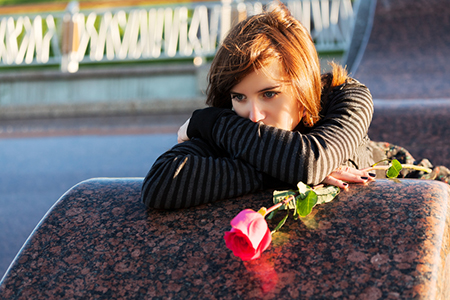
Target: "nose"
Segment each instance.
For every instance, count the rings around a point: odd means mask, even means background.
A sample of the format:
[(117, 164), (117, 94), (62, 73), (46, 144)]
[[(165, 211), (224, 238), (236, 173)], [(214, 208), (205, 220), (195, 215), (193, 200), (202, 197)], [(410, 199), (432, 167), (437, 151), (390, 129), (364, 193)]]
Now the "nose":
[(251, 101), (249, 116), (249, 119), (254, 122), (264, 121), (265, 115), (262, 108), (260, 106), (257, 101)]

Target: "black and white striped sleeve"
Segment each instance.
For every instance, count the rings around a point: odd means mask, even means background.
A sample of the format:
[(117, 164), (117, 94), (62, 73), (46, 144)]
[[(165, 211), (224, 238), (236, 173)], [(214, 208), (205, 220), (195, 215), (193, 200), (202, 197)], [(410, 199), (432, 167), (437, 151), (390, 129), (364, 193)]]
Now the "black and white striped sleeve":
[(373, 113), (373, 104), (371, 95), (366, 87), (358, 83), (351, 83), (335, 88), (322, 112), (322, 120), (307, 134), (282, 130), (251, 121), (240, 117), (229, 109), (209, 108), (194, 112), (188, 130), (188, 135), (191, 140), (175, 146), (158, 158), (144, 180), (142, 188), (142, 200), (148, 207), (167, 209), (189, 207), (221, 199), (229, 198), (253, 192), (260, 189), (269, 187), (266, 183), (274, 183), (294, 186), (300, 181), (312, 185), (321, 183), (323, 179), (338, 167), (347, 164), (350, 160), (364, 162), (358, 167), (365, 167), (364, 160), (355, 156), (361, 156), (361, 145), (367, 140), (367, 132)]
[(145, 178), (143, 183), (141, 197), (146, 206), (161, 209), (170, 209), (190, 207), (221, 199), (230, 198), (253, 192), (262, 188), (263, 176), (247, 163), (236, 159), (229, 158), (203, 140), (198, 138), (176, 145), (158, 158)]
[[(221, 114), (213, 126), (207, 126), (202, 129), (188, 129), (188, 134), (200, 135), (225, 151), (233, 158), (247, 162), (258, 171), (282, 181), (294, 185), (300, 181), (312, 185), (321, 183), (325, 177), (337, 168), (352, 159), (360, 146), (367, 137), (367, 132), (373, 115), (373, 104), (371, 94), (365, 86), (353, 81), (334, 89), (323, 111), (323, 116), (319, 123), (307, 134), (296, 132), (287, 131), (257, 123), (230, 113)], [(207, 109), (197, 113), (193, 118), (204, 119), (208, 113)]]

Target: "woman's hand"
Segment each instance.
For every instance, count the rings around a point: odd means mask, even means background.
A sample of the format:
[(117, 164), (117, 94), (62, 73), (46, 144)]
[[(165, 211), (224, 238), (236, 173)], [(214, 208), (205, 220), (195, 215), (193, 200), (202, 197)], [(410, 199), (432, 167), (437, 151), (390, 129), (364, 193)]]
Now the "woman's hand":
[(349, 187), (347, 182), (354, 183), (366, 183), (370, 181), (375, 180), (375, 173), (372, 173), (365, 171), (346, 166), (341, 166), (334, 171), (325, 178), (323, 182), (325, 184), (336, 186), (340, 188), (346, 189)]
[(187, 135), (187, 130), (189, 125), (190, 119), (189, 119), (179, 128), (178, 133), (178, 137), (177, 139), (178, 143), (181, 143), (189, 140), (189, 137)]

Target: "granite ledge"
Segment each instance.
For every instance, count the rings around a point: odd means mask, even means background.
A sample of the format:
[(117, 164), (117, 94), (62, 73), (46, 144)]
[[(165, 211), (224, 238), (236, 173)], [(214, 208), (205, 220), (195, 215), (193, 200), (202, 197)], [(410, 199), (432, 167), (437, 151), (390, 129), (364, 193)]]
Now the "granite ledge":
[(281, 231), (274, 235), (272, 244), (259, 260), (245, 263), (232, 255), (223, 242), (223, 233), (229, 230), (229, 221), (244, 208), (258, 209), (271, 204), (271, 192), (267, 191), (188, 209), (173, 211), (147, 210), (139, 200), (142, 178), (118, 179), (102, 178), (82, 182), (63, 195), (34, 231), (0, 283), (0, 299), (92, 298), (115, 298), (192, 299), (200, 297), (207, 299), (285, 299), (296, 298), (327, 299), (444, 299), (449, 296), (450, 257), (449, 244), (449, 186), (440, 182), (420, 180), (378, 180), (367, 185), (352, 185), (349, 191), (344, 191), (332, 202), (318, 206), (309, 217), (300, 221), (289, 219)]

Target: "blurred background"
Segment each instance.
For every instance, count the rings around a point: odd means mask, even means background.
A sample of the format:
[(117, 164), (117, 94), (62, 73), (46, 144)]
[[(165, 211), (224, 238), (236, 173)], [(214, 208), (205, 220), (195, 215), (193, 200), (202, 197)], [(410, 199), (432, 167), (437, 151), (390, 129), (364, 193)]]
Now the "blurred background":
[[(190, 111), (204, 106), (207, 72), (218, 45), (231, 26), (248, 15), (260, 12), (269, 2), (239, 1), (157, 1), (120, 0), (100, 1), (0, 0), (0, 278), (37, 224), (63, 193), (81, 181), (95, 177), (144, 177), (157, 156), (176, 143), (176, 130), (190, 115)], [(291, 11), (310, 31), (320, 55), (323, 70), (327, 71), (327, 61), (344, 62), (347, 55), (360, 1), (344, 0), (299, 0), (286, 2)]]

